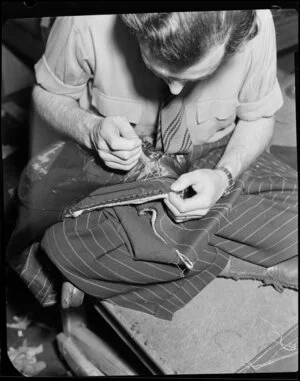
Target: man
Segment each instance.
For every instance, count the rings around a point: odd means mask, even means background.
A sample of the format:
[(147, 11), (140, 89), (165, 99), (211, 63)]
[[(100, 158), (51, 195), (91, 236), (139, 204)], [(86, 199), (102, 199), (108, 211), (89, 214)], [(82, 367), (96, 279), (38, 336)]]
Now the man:
[[(216, 276), (259, 279), (273, 284), (280, 290), (284, 287), (297, 288), (296, 173), (264, 153), (269, 144), (273, 133), (273, 115), (282, 105), (282, 97), (276, 77), (276, 43), (272, 14), (267, 10), (253, 11), (224, 11), (111, 15), (57, 18), (51, 31), (45, 53), (36, 66), (37, 85), (34, 89), (33, 98), (36, 110), (55, 130), (90, 150), (94, 150), (106, 166), (113, 172), (131, 172), (143, 157), (142, 141), (146, 138), (159, 150), (171, 155), (187, 155), (200, 149), (199, 165), (191, 167), (174, 182), (164, 203), (167, 213), (159, 205), (157, 221), (153, 209), (154, 232), (165, 240), (170, 229), (194, 230), (211, 217), (240, 180), (241, 196), (227, 216), (226, 223), (219, 221), (202, 252), (195, 243), (180, 241), (180, 245), (189, 244), (197, 251), (195, 263), (185, 262), (187, 273), (164, 278), (162, 272), (172, 272), (164, 263), (138, 262), (126, 255), (131, 241), (125, 233), (127, 209), (115, 210), (112, 216), (115, 232), (122, 231), (122, 249), (113, 258), (105, 254), (116, 249), (117, 244), (107, 237), (107, 213), (104, 219), (101, 211), (95, 211), (74, 220), (59, 223), (47, 230), (42, 241), (42, 248), (65, 276), (80, 288), (89, 294), (166, 318), (180, 308)], [(178, 143), (181, 132), (163, 131), (163, 107), (180, 100), (181, 107), (176, 116), (182, 123), (184, 140)], [(186, 285), (196, 268), (199, 274), (193, 293)], [(180, 303), (170, 300), (166, 305), (168, 294), (174, 296), (179, 288), (189, 295), (186, 299), (177, 294)], [(218, 264), (218, 268), (192, 267), (200, 261)], [(187, 198), (180, 197), (181, 192), (193, 188), (194, 196)], [(168, 218), (165, 229), (155, 222)], [(248, 180), (241, 176), (250, 168), (252, 174)], [(151, 275), (150, 265), (155, 266), (156, 277)], [(206, 249), (211, 255), (204, 259)], [(105, 240), (110, 242), (102, 250)], [(101, 257), (101, 264), (93, 262)], [(121, 240), (119, 236), (114, 236), (115, 241)]]

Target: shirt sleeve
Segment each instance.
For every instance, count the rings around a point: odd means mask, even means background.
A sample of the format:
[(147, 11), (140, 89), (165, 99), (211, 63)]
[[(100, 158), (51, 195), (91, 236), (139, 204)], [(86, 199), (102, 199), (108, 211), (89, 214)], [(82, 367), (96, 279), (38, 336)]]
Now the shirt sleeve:
[(86, 87), (89, 80), (92, 76), (92, 70), (91, 59), (87, 53), (93, 51), (87, 38), (88, 34), (84, 35), (83, 31), (76, 24), (74, 17), (58, 17), (55, 22), (51, 30), (44, 53), (40, 60), (36, 63), (35, 68), (36, 82), (45, 89), (52, 93), (69, 96), (75, 99), (79, 99)]
[(277, 60), (276, 37), (274, 24), (271, 12), (269, 10), (257, 11), (260, 12), (259, 23), (259, 31), (257, 36), (248, 43), (250, 46), (250, 63), (239, 96), (239, 104), (237, 110), (237, 115), (241, 120), (251, 121), (259, 119), (263, 117), (270, 117), (282, 106), (283, 100), (281, 90), (277, 78)]

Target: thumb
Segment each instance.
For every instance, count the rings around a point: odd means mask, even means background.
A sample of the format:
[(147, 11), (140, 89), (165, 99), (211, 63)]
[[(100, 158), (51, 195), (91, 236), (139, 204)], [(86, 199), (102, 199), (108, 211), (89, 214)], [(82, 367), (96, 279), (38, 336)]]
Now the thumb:
[(115, 118), (115, 122), (117, 125), (119, 129), (120, 135), (125, 138), (130, 139), (139, 139), (139, 138), (134, 129), (129, 122), (125, 117), (124, 117), (119, 116)]
[(190, 186), (194, 184), (195, 178), (195, 177), (192, 172), (185, 174), (180, 176), (171, 186), (171, 190), (175, 192), (179, 192), (184, 190)]

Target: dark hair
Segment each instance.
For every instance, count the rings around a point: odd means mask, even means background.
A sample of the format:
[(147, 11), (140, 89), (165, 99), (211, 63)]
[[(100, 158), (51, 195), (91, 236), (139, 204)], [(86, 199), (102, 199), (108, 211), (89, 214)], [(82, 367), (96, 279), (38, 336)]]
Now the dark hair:
[(207, 54), (212, 47), (225, 43), (225, 53), (223, 58), (227, 57), (233, 54), (242, 46), (256, 35), (258, 30), (255, 10), (237, 10), (233, 11), (213, 11), (191, 12), (155, 13), (125, 14), (120, 16), (125, 23), (136, 36), (140, 43), (144, 44), (149, 48), (152, 55), (163, 62), (167, 65), (179, 70), (183, 69), (192, 65)]

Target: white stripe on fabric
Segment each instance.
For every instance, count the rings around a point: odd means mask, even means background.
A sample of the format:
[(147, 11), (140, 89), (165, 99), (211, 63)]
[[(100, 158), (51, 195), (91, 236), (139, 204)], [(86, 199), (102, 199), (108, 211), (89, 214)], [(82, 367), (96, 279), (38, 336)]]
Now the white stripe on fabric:
[[(120, 273), (113, 270), (100, 261), (96, 261), (99, 265), (107, 270), (111, 273), (118, 278), (118, 277), (130, 283), (132, 283), (132, 279), (128, 278), (125, 276), (120, 274)], [(97, 260), (95, 255), (87, 246), (84, 241), (81, 237), (79, 233), (78, 236), (84, 247), (86, 248), (93, 258), (93, 259)], [(94, 273), (104, 280), (110, 280), (106, 277), (105, 277), (97, 272)], [(93, 235), (93, 239), (95, 240), (95, 243), (100, 245)], [(122, 250), (117, 248), (114, 250), (119, 250), (121, 253), (122, 251)], [(112, 259), (111, 256), (110, 259)], [(77, 235), (77, 230), (76, 233)]]
[[(291, 222), (291, 220), (298, 218), (298, 216), (294, 216), (294, 218), (292, 218), (284, 223), (284, 224), (276, 229), (272, 232), (270, 233), (261, 240), (258, 243), (257, 241), (257, 246), (261, 245), (262, 241), (263, 242), (271, 236), (278, 231), (280, 231), (284, 225)], [(295, 229), (287, 235), (283, 237), (283, 238), (276, 242), (271, 246), (268, 247), (264, 250), (269, 250), (281, 242), (289, 236), (297, 231), (297, 229)]]
[[(279, 252), (276, 253), (272, 255), (267, 258), (263, 258), (263, 259), (257, 262), (258, 264), (263, 263), (269, 260), (270, 260), (270, 259), (282, 254), (283, 253), (284, 253), (289, 249), (295, 246), (298, 246), (298, 244), (299, 243), (295, 242), (293, 243), (284, 249)], [(298, 253), (296, 250), (295, 255), (295, 256), (299, 254)]]
[[(51, 259), (54, 261), (58, 268), (62, 269), (62, 273), (66, 273), (69, 274), (71, 278), (74, 278), (79, 280), (79, 281), (97, 288), (110, 291), (117, 292), (120, 290), (118, 289), (110, 288), (103, 286), (102, 286), (97, 283), (79, 276), (72, 272), (71, 272), (61, 264), (57, 260), (55, 255), (53, 255), (53, 250), (51, 250), (51, 246), (49, 244), (49, 237), (50, 236), (46, 235), (46, 240), (48, 241), (48, 245), (47, 245), (51, 255)], [(75, 269), (78, 271), (78, 270), (76, 267)], [(60, 253), (62, 253), (60, 249)]]
[[(261, 230), (271, 222), (275, 219), (276, 219), (283, 214), (289, 209), (291, 209), (288, 207), (282, 211), (281, 212), (270, 219), (262, 225), (260, 225), (257, 229), (247, 236), (247, 240), (251, 237), (257, 232)], [(255, 221), (256, 218), (264, 214), (268, 211), (272, 209), (272, 206), (267, 209), (267, 210), (262, 213), (258, 214), (255, 218), (249, 221), (250, 222)], [(286, 222), (290, 222), (293, 218)]]
[(49, 295), (49, 291), (52, 287), (52, 284), (50, 283), (46, 291), (45, 292), (45, 293), (41, 301), (41, 304), (43, 304), (45, 300), (46, 300)]
[(48, 279), (49, 279), (47, 275), (45, 277), (44, 283), (42, 287), (39, 291), (35, 296), (36, 296), (36, 298), (41, 294), (47, 283)]
[(28, 268), (29, 263), (31, 258), (29, 257), (31, 256), (34, 245), (33, 243), (30, 248), (28, 256), (26, 262), (25, 266), (20, 275), (22, 276), (27, 270)]
[(34, 276), (31, 280), (27, 286), (29, 289), (30, 287), (30, 286), (32, 283), (36, 278), (38, 276), (42, 269), (42, 267), (40, 267), (36, 274)]

